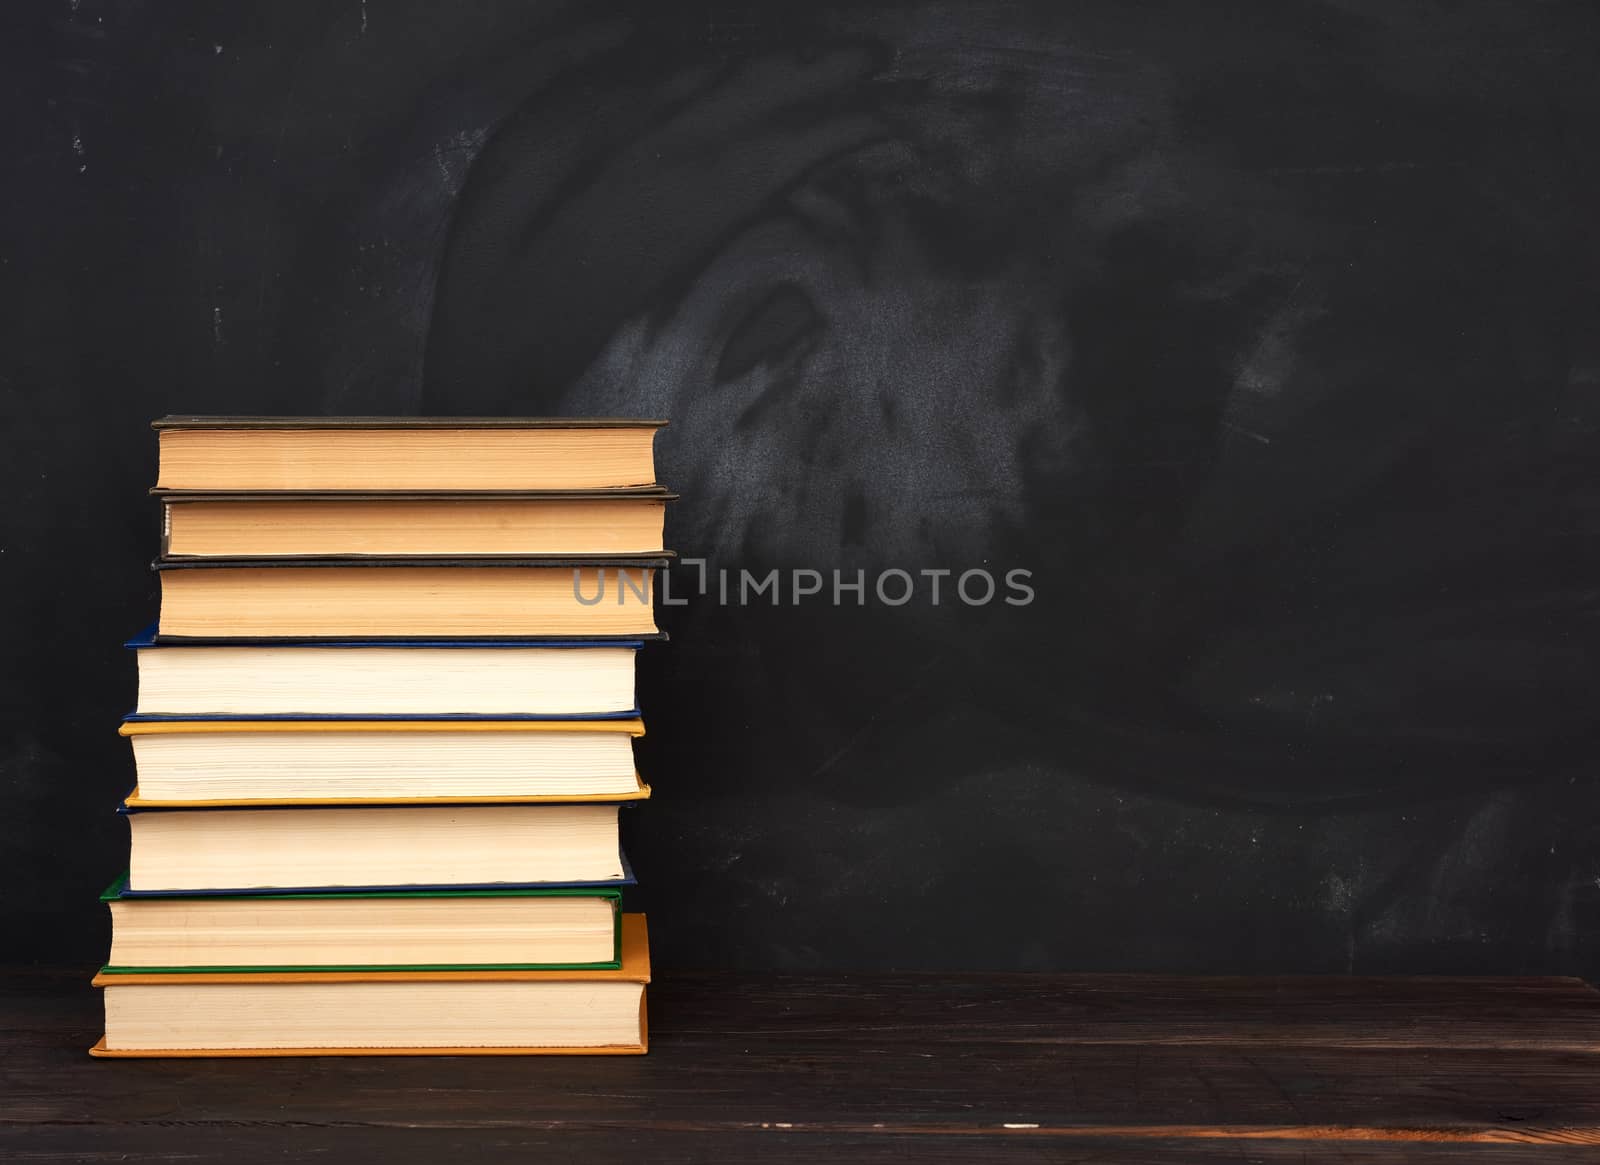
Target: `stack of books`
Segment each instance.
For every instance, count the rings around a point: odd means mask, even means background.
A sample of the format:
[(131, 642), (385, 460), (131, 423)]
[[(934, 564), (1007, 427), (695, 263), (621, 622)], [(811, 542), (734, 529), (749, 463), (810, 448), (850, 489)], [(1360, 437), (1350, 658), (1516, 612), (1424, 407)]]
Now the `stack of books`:
[(625, 420), (171, 417), (158, 421), (162, 525), (160, 621), (136, 641), (140, 697), (121, 730), (133, 747), (138, 782), (122, 809), (132, 830), (129, 872), (106, 893), (114, 925), (110, 961), (94, 982), (105, 990), (106, 1036), (93, 1052), (105, 1056), (644, 1052), (648, 947), (644, 916), (622, 912), (621, 888), (633, 880), (619, 845), (619, 810), (650, 794), (635, 770), (632, 739), (644, 732), (633, 689), (636, 651), (654, 638), (653, 577), (670, 559), (662, 543), (666, 492), (654, 481), (653, 438), (661, 422)]

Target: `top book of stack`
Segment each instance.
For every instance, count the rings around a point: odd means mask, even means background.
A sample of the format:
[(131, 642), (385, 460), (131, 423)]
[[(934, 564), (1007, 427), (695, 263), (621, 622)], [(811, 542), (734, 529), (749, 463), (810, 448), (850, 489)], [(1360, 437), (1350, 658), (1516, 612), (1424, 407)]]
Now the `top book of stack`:
[(237, 417), (171, 416), (152, 422), (160, 441), (158, 491), (577, 491), (654, 488), (653, 438), (664, 422), (632, 419), (416, 418)]

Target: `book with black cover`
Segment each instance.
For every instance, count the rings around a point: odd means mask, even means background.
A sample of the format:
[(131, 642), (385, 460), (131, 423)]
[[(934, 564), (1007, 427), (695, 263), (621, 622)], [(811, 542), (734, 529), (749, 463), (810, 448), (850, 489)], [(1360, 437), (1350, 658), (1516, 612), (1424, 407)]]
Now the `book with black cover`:
[(655, 485), (652, 440), (664, 421), (611, 418), (234, 417), (170, 416), (154, 422), (160, 444), (159, 488), (201, 490), (570, 490), (632, 488)]
[(157, 634), (161, 636), (339, 638), (510, 638), (608, 636), (634, 638), (656, 634), (653, 606), (654, 573), (670, 565), (671, 553), (649, 555), (509, 558), (236, 559), (157, 561), (163, 599)]
[(401, 430), (424, 429), (463, 430), (503, 429), (511, 430), (548, 429), (560, 430), (659, 429), (668, 425), (665, 419), (568, 417), (454, 416), (339, 416), (305, 415), (298, 416), (171, 414), (150, 422), (150, 428), (159, 432), (178, 429), (216, 430)]
[(454, 649), (498, 648), (505, 649), (532, 648), (559, 648), (576, 649), (595, 647), (640, 648), (646, 643), (668, 641), (669, 633), (660, 630), (646, 635), (486, 636), (466, 637), (393, 636), (356, 638), (332, 636), (180, 636), (160, 634), (158, 622), (152, 622), (123, 643), (124, 647), (135, 651), (147, 648), (224, 646), (233, 647), (284, 647), (369, 649), (376, 648)]
[(396, 491), (342, 490), (214, 491), (158, 489), (151, 491), (163, 504), (161, 558), (178, 560), (239, 557), (305, 558), (332, 557), (610, 555), (663, 553), (663, 527), (666, 504), (677, 496), (654, 486), (609, 490), (519, 491)]

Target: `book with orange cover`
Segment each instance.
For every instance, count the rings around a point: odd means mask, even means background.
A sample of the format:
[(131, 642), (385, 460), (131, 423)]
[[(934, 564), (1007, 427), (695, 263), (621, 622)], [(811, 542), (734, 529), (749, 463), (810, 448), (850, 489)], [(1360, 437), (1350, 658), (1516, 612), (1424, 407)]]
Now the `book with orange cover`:
[(105, 990), (106, 1034), (90, 1053), (102, 1057), (539, 1054), (642, 1054), (647, 1048), (645, 988), (651, 977), (645, 916), (623, 915), (621, 967), (614, 970), (255, 972), (97, 975), (92, 984)]

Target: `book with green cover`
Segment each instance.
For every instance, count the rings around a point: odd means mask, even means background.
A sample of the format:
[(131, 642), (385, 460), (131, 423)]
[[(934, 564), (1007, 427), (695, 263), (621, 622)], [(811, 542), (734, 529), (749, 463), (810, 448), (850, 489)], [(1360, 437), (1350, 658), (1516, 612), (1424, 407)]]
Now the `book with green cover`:
[(265, 973), (339, 971), (606, 970), (621, 966), (621, 891), (599, 887), (442, 888), (236, 894), (168, 894), (154, 897), (128, 894), (125, 874), (100, 895), (112, 914), (113, 942), (104, 974)]

